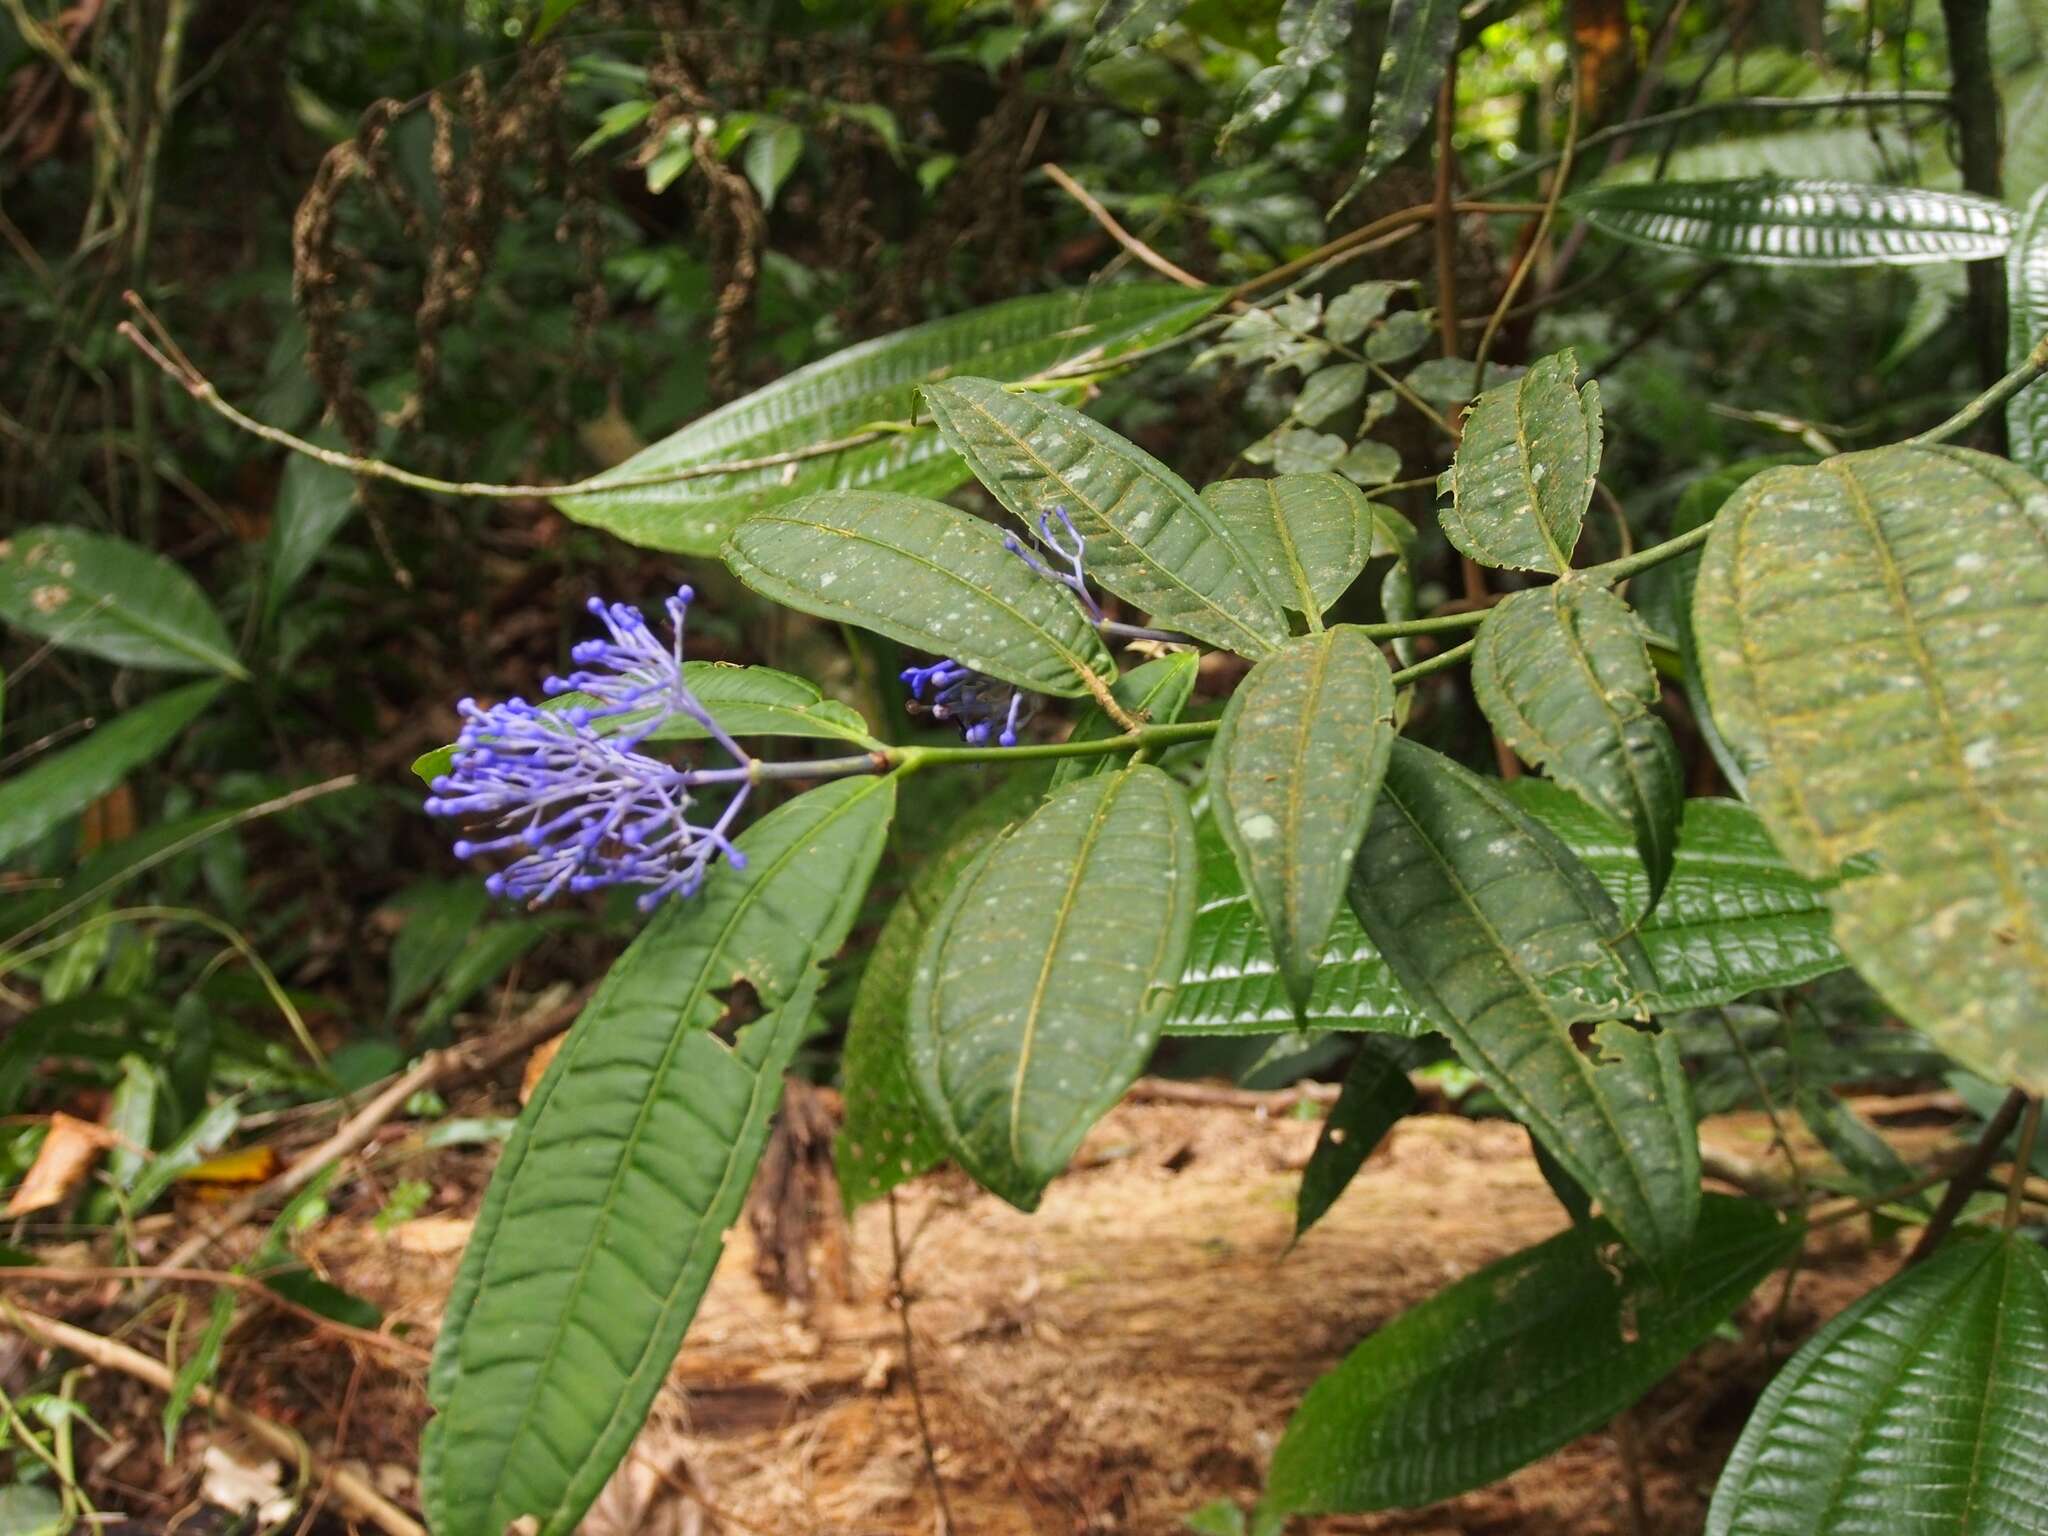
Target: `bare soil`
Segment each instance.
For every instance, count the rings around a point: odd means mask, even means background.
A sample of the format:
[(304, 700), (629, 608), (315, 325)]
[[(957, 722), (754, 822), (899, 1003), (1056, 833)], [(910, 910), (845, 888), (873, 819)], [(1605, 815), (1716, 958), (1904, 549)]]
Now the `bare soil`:
[[(1322, 1223), (1290, 1251), (1295, 1191), (1318, 1124), (1238, 1108), (1128, 1102), (1107, 1116), (1036, 1214), (1025, 1217), (947, 1173), (907, 1185), (896, 1201), (920, 1386), (953, 1531), (961, 1535), (1180, 1531), (1185, 1513), (1217, 1497), (1248, 1503), (1300, 1393), (1365, 1334), (1458, 1277), (1556, 1232), (1566, 1222), (1515, 1125), (1432, 1113), (1402, 1120)], [(749, 1532), (844, 1536), (941, 1530), (893, 1297), (888, 1206), (809, 1223), (807, 1241), (764, 1255), (747, 1221), (737, 1228), (647, 1431), (584, 1528), (592, 1536)], [(352, 1462), (403, 1504), (413, 1503), (412, 1448), (425, 1417), (424, 1359), (492, 1154), (471, 1149), (426, 1154), (387, 1144), (367, 1192), (307, 1240), (303, 1255), (334, 1282), (377, 1303), (405, 1345), (370, 1349), (267, 1313), (232, 1340), (222, 1386), (243, 1405), (291, 1425), (324, 1455)], [(1773, 1367), (1817, 1324), (1898, 1266), (1897, 1249), (1871, 1250), (1864, 1225), (1847, 1221), (1817, 1236), (1787, 1298), (1773, 1277), (1737, 1316), (1740, 1339), (1711, 1341), (1631, 1414), (1646, 1519), (1630, 1520), (1627, 1463), (1611, 1430), (1586, 1436), (1504, 1482), (1425, 1509), (1301, 1522), (1315, 1532), (1602, 1534), (1697, 1531), (1714, 1476)], [(228, 1429), (194, 1414), (167, 1468), (150, 1393), (109, 1382), (96, 1410), (116, 1417), (116, 1444), (86, 1449), (95, 1487), (160, 1531), (199, 1508), (205, 1457), (244, 1452)], [(1710, 1121), (1707, 1145), (1753, 1163), (1768, 1159), (1769, 1129), (1759, 1116)], [(428, 1179), (429, 1213), (381, 1231), (369, 1220), (395, 1177)], [(1931, 1150), (1944, 1130), (1905, 1132), (1903, 1151)]]

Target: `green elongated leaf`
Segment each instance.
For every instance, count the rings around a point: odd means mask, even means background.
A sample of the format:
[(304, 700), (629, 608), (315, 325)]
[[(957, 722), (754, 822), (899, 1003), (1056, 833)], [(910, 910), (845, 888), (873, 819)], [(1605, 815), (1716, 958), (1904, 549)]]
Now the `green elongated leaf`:
[(1114, 679), (1114, 663), (1088, 615), (1066, 588), (1040, 577), (1008, 547), (996, 527), (942, 503), (889, 492), (824, 492), (753, 516), (734, 531), (723, 554), (727, 564), (746, 585), (783, 605), (824, 618), (853, 623), (1039, 693), (1077, 697), (1091, 691), (1087, 678)]
[[(2031, 198), (2015, 232), (2007, 267), (2011, 366), (2017, 368), (2048, 333), (2048, 184), (2044, 184)], [(2009, 450), (2012, 460), (2036, 476), (2048, 480), (2048, 389), (2038, 381), (2013, 397), (2006, 406)]]
[(1761, 1203), (1711, 1195), (1703, 1201), (1697, 1230), (1665, 1270), (1615, 1249), (1613, 1228), (1599, 1221), (1570, 1230), (1465, 1278), (1370, 1335), (1307, 1393), (1275, 1451), (1264, 1506), (1277, 1511), (1346, 1511), (1419, 1506), (1492, 1481), (1593, 1429), (1642, 1396), (1733, 1312), (1768, 1273), (1796, 1254), (1802, 1233)]
[(549, 919), (532, 918), (483, 924), (441, 975), (441, 981), (419, 1012), (413, 1024), (414, 1038), (432, 1031), (452, 1018), (474, 995), (503, 975), (554, 925)]
[(1345, 1076), (1338, 1099), (1326, 1119), (1304, 1172), (1298, 1201), (1294, 1237), (1298, 1241), (1335, 1202), (1390, 1128), (1415, 1105), (1415, 1093), (1400, 1055), (1369, 1038), (1361, 1043)]
[(994, 794), (976, 803), (958, 822), (949, 841), (919, 866), (877, 935), (851, 1006), (840, 1066), (845, 1117), (834, 1145), (835, 1169), (848, 1213), (933, 1166), (945, 1158), (946, 1146), (932, 1126), (911, 1079), (905, 1040), (905, 1021), (918, 954), (933, 919), (968, 867), (988, 845), (1034, 809), (1042, 795), (1043, 774), (1012, 774)]
[(1811, 1339), (1775, 1378), (1752, 1415), (1716, 1489), (1707, 1520), (1708, 1536), (1797, 1532), (1801, 1536), (1910, 1531), (1919, 1536), (1989, 1536), (2040, 1530), (2048, 1497), (2048, 1287), (2048, 1258), (2036, 1244), (2016, 1234), (1966, 1234), (1847, 1308)]
[[(451, 1294), (428, 1383), (436, 1415), (422, 1441), (422, 1493), (430, 1524), (442, 1536), (500, 1536), (509, 1524), (532, 1515), (534, 1536), (567, 1536), (637, 1434), (721, 1252), (723, 1231), (738, 1215), (779, 1094), (783, 1067), (810, 1026), (820, 961), (839, 947), (858, 910), (892, 817), (896, 789), (890, 779), (841, 779), (780, 806), (737, 839), (747, 866), (720, 870), (696, 899), (663, 907), (609, 972), (548, 1070), (501, 1157)], [(720, 991), (745, 981), (769, 1011), (727, 1044), (715, 1033)]]
[(217, 1153), (241, 1123), (241, 1099), (232, 1097), (208, 1108), (137, 1173), (127, 1192), (126, 1211), (130, 1217), (140, 1216), (171, 1187), (178, 1174)]
[(1091, 65), (1125, 48), (1144, 41), (1157, 31), (1173, 23), (1188, 6), (1191, 0), (1105, 0), (1095, 19), (1094, 32), (1083, 53), (1083, 66)]
[(1085, 543), (1089, 577), (1167, 626), (1255, 659), (1286, 640), (1285, 618), (1241, 540), (1180, 477), (1122, 437), (1070, 408), (1045, 398), (1011, 393), (985, 378), (961, 378), (923, 390), (942, 432), (991, 492), (1029, 527), (1063, 505)]
[(80, 742), (36, 759), (29, 768), (0, 782), (0, 859), (30, 844), (120, 784), (136, 768), (160, 755), (218, 695), (225, 683), (212, 681), (189, 684), (151, 699), (93, 731)]
[(1792, 986), (1842, 968), (1846, 963), (1832, 940), (1825, 889), (1788, 866), (1753, 809), (1729, 800), (1687, 799), (1673, 874), (1654, 911), (1648, 909), (1649, 877), (1627, 831), (1554, 784), (1527, 777), (1506, 787), (1510, 798), (1556, 833), (1597, 877), (1640, 942), (1658, 980), (1648, 1006), (1661, 1014), (1724, 1004), (1765, 988)]
[[(1659, 982), (1644, 998), (1651, 1013), (1660, 1014), (1724, 1004), (1766, 988), (1791, 986), (1842, 968), (1846, 963), (1832, 941), (1825, 891), (1787, 866), (1753, 810), (1731, 801), (1687, 800), (1674, 873), (1655, 911), (1645, 916), (1649, 878), (1627, 832), (1571, 794), (1541, 779), (1524, 778), (1505, 788), (1510, 798), (1562, 839), (1599, 880), (1641, 945)], [(1212, 818), (1198, 821), (1201, 891), (1189, 958), (1165, 1028), (1173, 1034), (1262, 1034), (1297, 1027), (1271, 943), (1231, 854)], [(1352, 915), (1340, 911), (1312, 985), (1306, 1026), (1419, 1034), (1435, 1026), (1401, 988)]]
[(1187, 959), (1163, 1029), (1170, 1034), (1221, 1035), (1271, 1034), (1301, 1027), (1387, 1032), (1409, 1037), (1429, 1032), (1435, 1026), (1401, 988), (1347, 907), (1337, 913), (1311, 986), (1307, 1008), (1298, 1014), (1281, 976), (1274, 948), (1216, 818), (1205, 815), (1197, 819), (1198, 903)]
[(1667, 728), (1653, 710), (1662, 692), (1633, 612), (1612, 592), (1580, 580), (1563, 580), (1549, 586), (1512, 593), (1493, 610), (1480, 630), (1471, 668), (1475, 697), (1495, 730), (1522, 759), (1632, 830), (1650, 880), (1649, 903), (1654, 907), (1673, 866), (1684, 799), (1683, 765)]
[(1305, 1018), (1322, 958), (1395, 736), (1393, 676), (1375, 644), (1354, 627), (1342, 626), (1292, 642), (1255, 665), (1229, 700), (1208, 758), (1208, 784), (1214, 813), (1273, 943), (1297, 1016)]
[(1365, 154), (1352, 184), (1331, 211), (1333, 215), (1408, 151), (1430, 117), (1459, 32), (1461, 0), (1395, 0), (1387, 22), (1387, 44), (1376, 77)]
[(1654, 1260), (1679, 1252), (1690, 1235), (1698, 1203), (1698, 1153), (1690, 1100), (1674, 1040), (1612, 1023), (1595, 1031), (1591, 1056), (1573, 1040), (1573, 1023), (1642, 1012), (1656, 981), (1639, 946), (1599, 883), (1560, 840), (1478, 776), (1419, 745), (1398, 740), (1352, 873), (1351, 903), (1368, 935), (1412, 999), (1432, 1016), (1462, 1058), (1595, 1199), (1632, 1248)]
[[(265, 613), (273, 619), (286, 596), (311, 567), (355, 510), (355, 478), (343, 471), (308, 457), (293, 453), (282, 470), (266, 548), (267, 580), (265, 590)], [(315, 436), (324, 447), (343, 448), (339, 433), (324, 432)]]
[[(762, 458), (856, 434), (875, 422), (898, 421), (911, 415), (916, 388), (965, 370), (1016, 382), (1060, 366), (1105, 359), (1181, 333), (1215, 308), (1226, 294), (1159, 283), (1135, 283), (1024, 297), (928, 323), (844, 349), (694, 422), (618, 465), (610, 476), (627, 479)], [(556, 498), (555, 505), (567, 515), (639, 546), (715, 556), (734, 527), (749, 514), (813, 492), (847, 487), (941, 496), (966, 481), (968, 472), (935, 432), (923, 427), (824, 455), (754, 469)]]
[(162, 1079), (157, 1069), (143, 1056), (128, 1053), (119, 1060), (121, 1081), (115, 1086), (104, 1123), (116, 1139), (108, 1152), (106, 1171), (109, 1179), (117, 1189), (128, 1189), (146, 1166), (154, 1138), (153, 1131)]
[(390, 949), (386, 1017), (391, 1019), (427, 992), (459, 957), (488, 911), (490, 896), (475, 878), (416, 886), (403, 897), (404, 923)]
[[(1800, 1081), (1793, 1100), (1803, 1123), (1848, 1177), (1855, 1192), (1867, 1196), (1882, 1195), (1913, 1182), (1914, 1171), (1870, 1125), (1830, 1089), (1808, 1081)], [(1898, 1204), (1926, 1207), (1925, 1196), (1899, 1198)]]
[(919, 956), (905, 1029), (913, 1078), (930, 1116), (956, 1160), (984, 1187), (1022, 1209), (1034, 1209), (1045, 1185), (1062, 1170), (1092, 1122), (1118, 1098), (1149, 1057), (1185, 956), (1195, 903), (1196, 870), (1192, 819), (1181, 787), (1154, 766), (1142, 765), (1073, 783), (984, 851), (963, 875), (932, 925)]
[[(1201, 660), (1196, 653), (1183, 651), (1158, 657), (1123, 674), (1111, 688), (1112, 697), (1129, 713), (1154, 725), (1177, 722), (1192, 695)], [(1056, 791), (1075, 780), (1122, 767), (1125, 754), (1104, 754), (1060, 759), (1054, 766), (1050, 787)], [(1070, 743), (1104, 740), (1125, 732), (1098, 704), (1091, 704), (1075, 725), (1068, 739)]]
[(1316, 67), (1334, 55), (1349, 36), (1357, 7), (1356, 0), (1285, 0), (1276, 25), (1283, 48), (1280, 63), (1260, 71), (1237, 97), (1232, 116), (1220, 135), (1219, 147), (1228, 145), (1239, 133), (1258, 130), (1288, 112), (1305, 92)]
[(1310, 473), (1225, 481), (1203, 488), (1202, 498), (1228, 527), (1287, 609), (1317, 618), (1344, 594), (1374, 552), (1375, 507), (1359, 489), (1336, 473)]
[(1691, 182), (1659, 181), (1602, 186), (1571, 196), (1565, 202), (1597, 230), (1630, 244), (1697, 255), (1707, 259), (1746, 265), (1827, 267), (1916, 264), (1988, 259), (2005, 255), (2013, 236), (2015, 215), (2000, 203), (1971, 195), (1841, 181), (1763, 176)]
[(125, 540), (59, 525), (41, 525), (0, 540), (0, 618), (15, 626), (123, 665), (160, 670), (218, 672), (237, 679), (247, 678), (223, 623), (195, 581), (174, 562)]
[(206, 1327), (181, 1363), (164, 1407), (161, 1419), (166, 1447), (176, 1447), (179, 1428), (198, 1389), (211, 1384), (218, 1371), (226, 1336), (236, 1310), (235, 1292), (224, 1287), (214, 1294)]
[(1444, 532), (1455, 548), (1482, 564), (1563, 575), (1569, 568), (1601, 460), (1601, 418), (1597, 381), (1577, 387), (1577, 357), (1569, 350), (1541, 359), (1519, 378), (1481, 394), (1470, 411), (1447, 481), (1453, 504), (1439, 511)]
[(2048, 486), (2004, 461), (1960, 449), (1900, 445), (1758, 475), (1717, 516), (1699, 574), (1694, 613), (1702, 666), (1716, 720), (1735, 751), (1762, 761), (1749, 782), (1749, 797), (1794, 868), (1817, 880), (1844, 873), (1828, 894), (1840, 950), (1905, 1018), (1962, 1061), (1992, 1079), (2048, 1088), (2048, 1083), (2048, 672), (2031, 660), (2048, 654)]
[[(856, 710), (826, 696), (812, 682), (772, 668), (703, 661), (685, 661), (682, 676), (694, 695), (728, 733), (736, 737), (775, 736), (846, 741), (871, 750), (879, 745)], [(678, 712), (670, 714), (643, 739), (652, 742), (708, 739), (708, 730), (692, 717)], [(420, 755), (411, 765), (412, 772), (426, 785), (451, 769), (455, 747), (450, 744)], [(596, 719), (591, 724), (600, 734), (617, 734), (643, 723), (652, 709)], [(572, 691), (542, 700), (541, 709), (558, 710), (591, 703), (590, 696)]]

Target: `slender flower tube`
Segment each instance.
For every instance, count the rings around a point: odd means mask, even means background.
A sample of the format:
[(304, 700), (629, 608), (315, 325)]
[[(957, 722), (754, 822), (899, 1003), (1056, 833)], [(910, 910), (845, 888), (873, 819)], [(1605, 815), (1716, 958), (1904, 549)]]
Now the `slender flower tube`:
[[(589, 609), (605, 623), (610, 639), (580, 642), (571, 652), (581, 670), (543, 683), (549, 696), (577, 695), (568, 708), (544, 709), (516, 697), (486, 708), (467, 698), (457, 704), (465, 722), (449, 773), (436, 778), (424, 807), (432, 816), (488, 818), (500, 835), (454, 843), (457, 858), (517, 851), (520, 857), (485, 881), (492, 894), (541, 904), (560, 894), (623, 884), (649, 887), (637, 900), (644, 912), (671, 896), (695, 895), (716, 859), (744, 867), (730, 835), (749, 793), (752, 759), (711, 716), (685, 683), (682, 668), (684, 617), (693, 593), (684, 586), (666, 604), (673, 632), (671, 644), (658, 641), (637, 609), (593, 599)], [(698, 722), (739, 769), (687, 770), (634, 750), (654, 730), (679, 714)], [(706, 826), (691, 822), (692, 787), (733, 781), (739, 785), (716, 819)], [(600, 730), (600, 722), (631, 720), (624, 730)]]
[[(1064, 506), (1055, 506), (1052, 514), (1041, 514), (1037, 522), (1041, 539), (1048, 549), (1066, 561), (1067, 571), (1056, 570), (1041, 560), (1015, 535), (1005, 535), (1005, 547), (1042, 578), (1066, 587), (1075, 594), (1096, 624), (1104, 623), (1103, 609), (1088, 588), (1085, 570), (1086, 545)], [(1064, 540), (1052, 530), (1050, 519), (1055, 514), (1066, 531)]]

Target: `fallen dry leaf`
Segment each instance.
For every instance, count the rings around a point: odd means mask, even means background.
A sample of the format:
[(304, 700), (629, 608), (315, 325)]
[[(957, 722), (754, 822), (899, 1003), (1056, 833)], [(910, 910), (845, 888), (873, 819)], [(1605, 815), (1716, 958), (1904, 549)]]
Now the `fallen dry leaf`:
[(98, 1124), (58, 1112), (52, 1115), (49, 1129), (29, 1171), (8, 1202), (4, 1215), (14, 1218), (53, 1206), (63, 1200), (85, 1177), (99, 1154), (114, 1144), (115, 1136)]
[(429, 1216), (401, 1223), (392, 1230), (392, 1241), (400, 1251), (423, 1256), (456, 1253), (467, 1244), (473, 1225), (471, 1218), (452, 1216)]
[(203, 1479), (201, 1491), (207, 1500), (237, 1515), (254, 1509), (259, 1525), (267, 1525), (283, 1520), (295, 1508), (295, 1500), (283, 1490), (281, 1463), (274, 1459), (245, 1463), (218, 1443), (206, 1446), (202, 1456)]
[(524, 1066), (519, 1094), (519, 1103), (523, 1106), (527, 1104), (546, 1070), (566, 1038), (566, 1035), (556, 1035), (535, 1048), (528, 1057)]

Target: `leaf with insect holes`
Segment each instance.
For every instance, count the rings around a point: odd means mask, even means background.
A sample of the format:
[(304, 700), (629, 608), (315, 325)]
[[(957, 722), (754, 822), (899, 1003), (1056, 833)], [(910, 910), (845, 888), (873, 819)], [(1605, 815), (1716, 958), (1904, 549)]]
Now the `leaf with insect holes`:
[(1601, 417), (1597, 382), (1577, 386), (1577, 357), (1569, 350), (1541, 359), (1519, 378), (1481, 393), (1467, 416), (1452, 467), (1443, 478), (1453, 502), (1439, 512), (1445, 535), (1458, 550), (1481, 564), (1562, 575), (1568, 569), (1592, 495), (1601, 457)]
[(1284, 613), (1239, 538), (1181, 478), (1136, 445), (1077, 411), (1039, 396), (1013, 393), (987, 379), (961, 378), (923, 390), (941, 430), (993, 495), (1030, 528), (1062, 506), (1085, 541), (1090, 579), (1168, 627), (1256, 660), (1288, 637)]
[(1413, 1001), (1431, 1016), (1464, 1060), (1590, 1194), (1632, 1247), (1652, 1260), (1670, 1256), (1687, 1242), (1699, 1204), (1698, 1149), (1689, 1094), (1673, 1038), (1606, 1022), (1593, 1033), (1593, 1053), (1581, 1050), (1572, 1025), (1642, 1014), (1657, 983), (1640, 945), (1599, 883), (1565, 844), (1485, 780), (1425, 747), (1397, 738), (1351, 877), (1351, 904), (1370, 939)]
[[(568, 1536), (623, 1457), (661, 1386), (745, 1197), (793, 1051), (810, 1028), (822, 961), (839, 948), (859, 911), (895, 808), (894, 780), (862, 777), (830, 783), (785, 802), (736, 840), (747, 863), (722, 870), (693, 901), (663, 906), (611, 968), (544, 1075), (497, 1165), (447, 1305), (427, 1387), (436, 1412), (422, 1442), (422, 1498), (430, 1525), (442, 1536), (499, 1536), (516, 1521), (540, 1536)], [(731, 1044), (714, 1031), (727, 988), (738, 1006), (756, 998), (766, 1014), (740, 1026)], [(664, 1234), (659, 1243), (627, 1241), (634, 1232)]]
[(1314, 982), (1393, 743), (1394, 684), (1378, 647), (1353, 626), (1340, 626), (1296, 641), (1255, 665), (1229, 700), (1209, 755), (1208, 783), (1213, 809), (1277, 952), (1282, 974), (1299, 1015), (1308, 1008)]
[(193, 578), (171, 560), (129, 541), (72, 527), (46, 525), (27, 528), (0, 541), (0, 619), (23, 630), (125, 666), (176, 671), (218, 672), (240, 681), (248, 677), (221, 618)]

